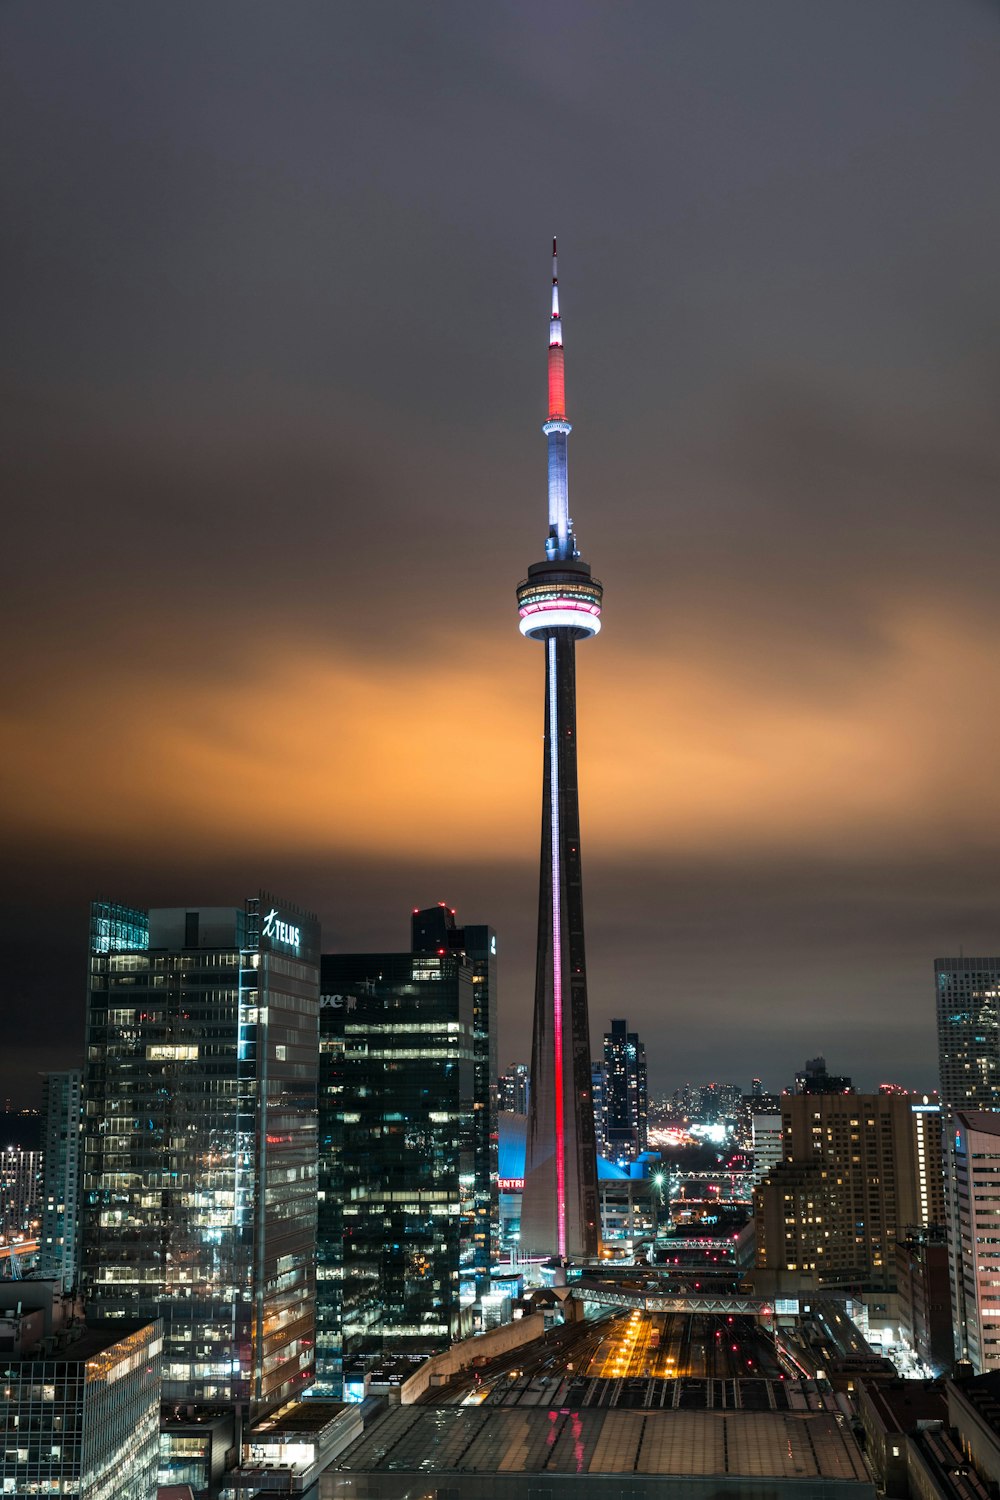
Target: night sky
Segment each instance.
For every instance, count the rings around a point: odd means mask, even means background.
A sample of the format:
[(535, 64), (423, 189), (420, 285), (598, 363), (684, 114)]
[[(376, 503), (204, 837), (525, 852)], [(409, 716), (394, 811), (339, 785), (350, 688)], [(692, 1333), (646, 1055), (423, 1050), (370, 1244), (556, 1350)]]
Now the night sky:
[(502, 965), (501, 1063), (528, 1055), (540, 813), (543, 651), (518, 636), (514, 592), (545, 536), (545, 371), (550, 237), (558, 233), (569, 398), (571, 506), (583, 554), (606, 585), (605, 633), (579, 650), (581, 788), (593, 1034), (622, 1014), (645, 1036), (654, 1088), (715, 1078), (779, 1087), (814, 1053), (862, 1083), (936, 1084), (932, 958), (1000, 949), (1000, 421), (999, 10), (988, 3), (560, 0), (133, 4), (21, 2), (0, 11), (4, 430), (1, 1096), (34, 1103), (41, 1068), (73, 1065), (82, 1047), (87, 902), (98, 895), (140, 904), (236, 904), (263, 884), (320, 913), (327, 949), (405, 948), (410, 908), (441, 899), (499, 930)]

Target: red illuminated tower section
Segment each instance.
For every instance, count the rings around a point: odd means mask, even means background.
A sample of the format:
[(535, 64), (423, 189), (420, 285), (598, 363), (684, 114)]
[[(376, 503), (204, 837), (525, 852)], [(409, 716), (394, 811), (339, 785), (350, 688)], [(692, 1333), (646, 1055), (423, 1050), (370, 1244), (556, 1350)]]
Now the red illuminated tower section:
[(548, 362), (549, 416), (543, 428), (548, 444), (548, 528), (544, 561), (532, 565), (517, 591), (521, 633), (544, 644), (546, 656), (545, 723), (539, 914), (531, 1071), (531, 1091), (520, 1240), (522, 1253), (580, 1260), (597, 1256), (599, 1226), (583, 912), (576, 740), (575, 647), (599, 631), (603, 589), (579, 554), (568, 509), (567, 442), (571, 428), (566, 416), (564, 357), (555, 244), (553, 240), (553, 270)]

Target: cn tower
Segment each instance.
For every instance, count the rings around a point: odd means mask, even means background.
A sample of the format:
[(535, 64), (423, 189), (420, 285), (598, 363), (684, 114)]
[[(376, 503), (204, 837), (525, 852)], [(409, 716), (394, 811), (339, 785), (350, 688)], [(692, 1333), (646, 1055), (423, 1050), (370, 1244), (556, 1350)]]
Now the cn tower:
[(529, 1113), (520, 1239), (521, 1253), (578, 1260), (596, 1257), (599, 1225), (584, 932), (576, 739), (575, 644), (599, 632), (603, 588), (580, 557), (568, 508), (567, 446), (571, 427), (566, 415), (563, 336), (560, 314), (556, 243), (553, 239), (552, 297), (548, 357), (548, 417), (543, 427), (548, 447), (548, 527), (544, 560), (531, 565), (517, 592), (521, 634), (543, 643), (545, 650), (545, 722), (539, 910)]

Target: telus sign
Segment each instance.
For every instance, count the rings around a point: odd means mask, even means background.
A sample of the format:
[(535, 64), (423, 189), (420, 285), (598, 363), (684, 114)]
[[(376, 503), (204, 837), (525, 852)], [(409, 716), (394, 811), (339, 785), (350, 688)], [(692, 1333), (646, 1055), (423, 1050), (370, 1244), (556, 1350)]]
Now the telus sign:
[(292, 949), (297, 953), (299, 949), (301, 936), (299, 926), (290, 924), (280, 918), (277, 909), (273, 908), (265, 916), (261, 930), (261, 936), (270, 938), (274, 942), (278, 942)]

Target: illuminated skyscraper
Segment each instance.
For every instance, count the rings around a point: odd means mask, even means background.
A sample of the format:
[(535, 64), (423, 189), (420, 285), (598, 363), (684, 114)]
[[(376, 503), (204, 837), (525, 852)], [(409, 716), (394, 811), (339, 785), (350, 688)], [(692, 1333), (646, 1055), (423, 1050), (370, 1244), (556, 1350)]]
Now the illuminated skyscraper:
[(255, 1419), (303, 1392), (313, 1377), (317, 1158), (316, 1115), (319, 991), (318, 920), (262, 893), (243, 907), (137, 910), (96, 905), (93, 913), (84, 1094), (81, 1285), (91, 1311), (105, 1317), (163, 1320), (165, 1403), (230, 1406)]
[(499, 1244), (497, 1177), (498, 1082), (497, 1053), (497, 935), (491, 927), (484, 925), (456, 925), (456, 912), (441, 901), (435, 907), (414, 910), (411, 920), (411, 950), (414, 955), (462, 954), (473, 969), (474, 1064), (473, 1129), (476, 1216), (475, 1255), (481, 1291), (487, 1288), (490, 1264)]
[(42, 1216), (39, 1268), (43, 1276), (57, 1280), (63, 1290), (68, 1291), (77, 1284), (78, 1227), (82, 1126), (82, 1070), (60, 1071), (44, 1075), (43, 1090), (44, 1135), (43, 1140)]
[[(471, 1333), (477, 1282), (484, 1280), (484, 1266), (477, 1265), (481, 1219), (477, 1218), (475, 963), (464, 950), (430, 952), (323, 955), (321, 963), (319, 1124), (320, 1128), (316, 1395), (339, 1398), (344, 1385), (350, 1390), (367, 1364), (386, 1353), (426, 1358)], [(490, 1200), (489, 1164), (483, 1193)]]
[(612, 1030), (604, 1035), (604, 1071), (603, 1130), (606, 1147), (612, 1159), (634, 1158), (648, 1148), (648, 1109), (645, 1046), (636, 1032), (628, 1033), (626, 1019), (612, 1019)]
[(513, 1063), (508, 1071), (499, 1077), (499, 1108), (503, 1111), (527, 1116), (530, 1098), (530, 1066), (526, 1063)]
[(584, 933), (576, 743), (575, 646), (599, 631), (603, 588), (580, 557), (568, 509), (567, 442), (571, 428), (566, 416), (563, 342), (554, 240), (548, 363), (548, 418), (543, 427), (548, 442), (548, 527), (544, 561), (533, 564), (517, 591), (521, 633), (544, 644), (546, 657), (545, 720), (540, 888), (529, 1116), (520, 1245), (523, 1252), (585, 1259), (596, 1255), (599, 1224)]

